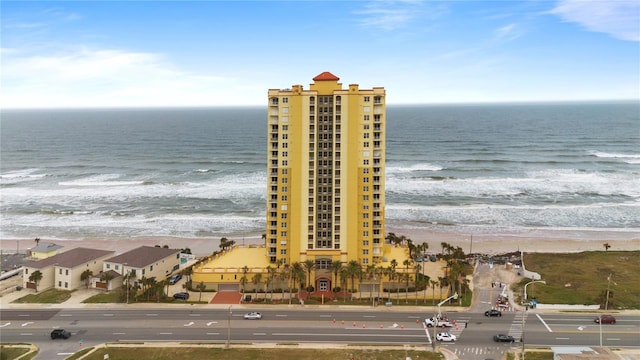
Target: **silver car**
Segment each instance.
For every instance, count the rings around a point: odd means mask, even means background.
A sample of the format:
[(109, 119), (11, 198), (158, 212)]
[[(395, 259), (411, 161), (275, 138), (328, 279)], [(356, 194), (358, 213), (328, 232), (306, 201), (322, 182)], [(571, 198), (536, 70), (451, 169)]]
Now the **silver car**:
[(253, 320), (257, 320), (262, 318), (262, 316), (260, 312), (249, 312), (251, 313), (246, 313), (243, 317), (245, 318), (243, 319)]

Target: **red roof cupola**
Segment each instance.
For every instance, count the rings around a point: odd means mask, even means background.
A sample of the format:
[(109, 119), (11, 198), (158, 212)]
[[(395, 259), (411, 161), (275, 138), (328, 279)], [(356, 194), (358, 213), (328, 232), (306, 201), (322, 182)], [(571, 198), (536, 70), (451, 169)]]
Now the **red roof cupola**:
[(314, 81), (338, 81), (339, 79), (340, 78), (336, 76), (329, 72), (327, 72), (325, 71), (313, 78)]

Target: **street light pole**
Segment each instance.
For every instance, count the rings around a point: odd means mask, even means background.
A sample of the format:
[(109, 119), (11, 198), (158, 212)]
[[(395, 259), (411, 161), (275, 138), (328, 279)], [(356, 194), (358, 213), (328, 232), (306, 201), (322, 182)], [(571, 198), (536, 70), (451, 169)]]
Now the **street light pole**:
[(229, 349), (230, 345), (230, 324), (232, 312), (231, 310), (231, 306), (229, 306), (228, 311), (228, 318), (227, 337), (227, 341), (225, 347), (227, 349)]
[[(522, 329), (521, 344), (522, 360), (525, 360), (525, 322), (526, 312), (522, 314)], [(546, 284), (546, 282), (542, 280), (536, 280), (529, 282), (524, 285), (523, 294), (523, 302), (526, 302), (527, 298), (527, 294), (526, 290), (528, 285), (531, 284), (538, 282), (545, 284)], [(528, 305), (525, 305), (525, 311), (527, 311), (528, 311)]]
[(525, 284), (524, 289), (523, 300), (526, 301), (527, 299), (527, 292), (526, 290), (528, 285), (535, 283), (541, 283), (546, 284), (546, 281), (542, 280), (535, 280), (530, 282), (529, 282)]

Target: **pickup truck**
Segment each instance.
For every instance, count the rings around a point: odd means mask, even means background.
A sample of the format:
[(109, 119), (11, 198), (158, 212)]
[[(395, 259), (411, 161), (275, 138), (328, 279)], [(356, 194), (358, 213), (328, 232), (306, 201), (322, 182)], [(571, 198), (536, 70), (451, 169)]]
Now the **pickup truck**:
[(425, 322), (426, 326), (430, 328), (434, 326), (434, 325), (438, 327), (450, 327), (454, 326), (447, 320), (449, 319), (443, 318), (437, 319), (437, 326), (435, 318), (427, 318), (423, 321)]

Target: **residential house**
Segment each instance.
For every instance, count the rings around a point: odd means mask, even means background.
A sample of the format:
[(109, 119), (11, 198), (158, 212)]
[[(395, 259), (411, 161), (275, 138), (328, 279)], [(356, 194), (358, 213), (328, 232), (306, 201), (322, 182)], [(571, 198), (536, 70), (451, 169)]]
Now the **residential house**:
[[(75, 290), (85, 285), (81, 279), (81, 275), (85, 270), (89, 270), (93, 273), (99, 273), (102, 269), (104, 260), (113, 256), (114, 251), (84, 248), (77, 248), (37, 261), (24, 265), (23, 282), (25, 288), (37, 289), (39, 291), (54, 288), (62, 290)], [(29, 281), (29, 277), (36, 271), (40, 271), (42, 277), (38, 284)]]
[(51, 257), (58, 254), (58, 250), (63, 248), (63, 246), (53, 243), (43, 242), (39, 242), (36, 247), (29, 249), (29, 256), (36, 259), (43, 259)]
[[(154, 278), (158, 281), (164, 280), (174, 271), (179, 269), (180, 265), (180, 249), (171, 249), (159, 247), (142, 246), (108, 259), (104, 261), (103, 272), (112, 271), (123, 276), (130, 274), (132, 281), (139, 281), (143, 278), (149, 279)], [(108, 289), (110, 290), (116, 287), (117, 284), (122, 285), (122, 279), (109, 285)], [(96, 287), (106, 288), (106, 284), (96, 284)]]

